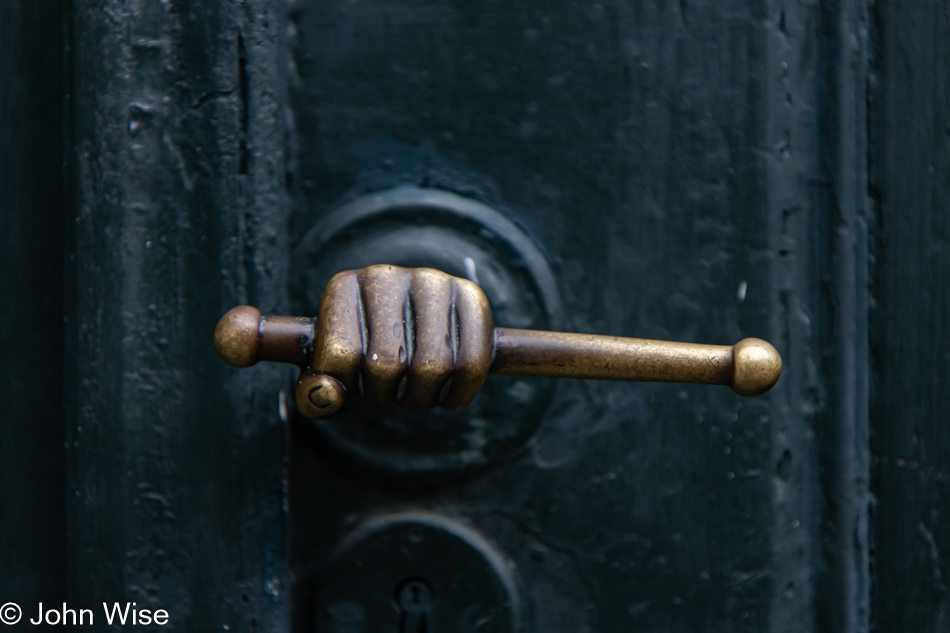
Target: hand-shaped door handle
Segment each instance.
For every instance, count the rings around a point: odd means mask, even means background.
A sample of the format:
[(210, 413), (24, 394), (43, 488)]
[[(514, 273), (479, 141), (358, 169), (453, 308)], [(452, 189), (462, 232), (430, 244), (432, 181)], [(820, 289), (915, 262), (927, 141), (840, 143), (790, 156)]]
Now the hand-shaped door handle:
[(262, 316), (258, 309), (243, 305), (226, 313), (216, 326), (215, 346), (222, 359), (236, 367), (248, 367), (259, 361), (287, 362), (302, 368), (295, 396), (299, 411), (310, 418), (325, 418), (338, 410), (350, 393), (372, 405), (398, 404), (409, 409), (421, 410), (436, 406), (453, 409), (464, 407), (475, 397), (488, 374), (729, 385), (739, 395), (756, 396), (772, 388), (781, 373), (781, 359), (774, 347), (762, 339), (747, 338), (732, 346), (720, 346), (494, 327), (487, 299), (478, 285), (433, 269), (409, 269), (383, 265), (336, 274), (325, 287), (317, 318)]

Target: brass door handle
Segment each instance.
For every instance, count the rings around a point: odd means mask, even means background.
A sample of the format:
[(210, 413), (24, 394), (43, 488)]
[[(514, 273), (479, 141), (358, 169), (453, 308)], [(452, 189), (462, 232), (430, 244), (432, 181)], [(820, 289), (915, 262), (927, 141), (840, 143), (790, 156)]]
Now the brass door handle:
[(705, 345), (608, 336), (495, 328), (486, 296), (476, 284), (432, 269), (410, 269), (382, 265), (336, 274), (325, 287), (317, 318), (264, 316), (255, 307), (236, 306), (221, 318), (215, 331), (215, 346), (222, 359), (236, 367), (247, 367), (261, 361), (293, 363), (301, 368), (296, 395), (297, 408), (309, 418), (325, 418), (338, 411), (350, 393), (373, 405), (398, 404), (412, 410), (465, 407), (475, 397), (488, 374), (729, 385), (739, 395), (752, 396), (769, 391), (781, 374), (781, 357), (772, 345), (760, 339), (747, 338), (732, 346)]

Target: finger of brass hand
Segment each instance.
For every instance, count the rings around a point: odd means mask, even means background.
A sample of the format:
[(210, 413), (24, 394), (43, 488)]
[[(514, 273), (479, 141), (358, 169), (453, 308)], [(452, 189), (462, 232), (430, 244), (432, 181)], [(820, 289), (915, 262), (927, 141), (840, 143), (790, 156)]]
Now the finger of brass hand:
[(773, 346), (761, 339), (747, 338), (732, 346), (704, 345), (631, 338), (499, 328), (494, 328), (487, 299), (477, 284), (430, 269), (406, 269), (393, 266), (374, 266), (336, 275), (324, 289), (317, 318), (264, 316), (255, 308), (245, 305), (230, 310), (218, 323), (214, 343), (223, 360), (236, 367), (248, 367), (259, 361), (289, 362), (302, 368), (296, 395), (297, 409), (310, 418), (325, 418), (336, 412), (350, 394), (376, 406), (395, 403), (415, 411), (432, 407), (461, 408), (471, 402), (489, 374), (728, 385), (739, 395), (756, 396), (772, 388), (781, 373), (781, 358)]

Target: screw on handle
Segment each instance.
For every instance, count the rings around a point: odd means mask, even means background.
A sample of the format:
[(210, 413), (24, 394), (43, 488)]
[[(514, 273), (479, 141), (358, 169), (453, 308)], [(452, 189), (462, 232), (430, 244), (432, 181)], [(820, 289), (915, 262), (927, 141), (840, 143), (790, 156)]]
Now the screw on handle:
[(309, 418), (325, 418), (336, 412), (353, 391), (372, 404), (396, 403), (411, 409), (464, 407), (473, 399), (488, 374), (729, 385), (739, 395), (752, 396), (769, 391), (781, 374), (782, 360), (774, 347), (762, 339), (748, 338), (730, 347), (631, 338), (499, 328), (493, 327), (486, 297), (475, 284), (431, 269), (404, 269), (392, 266), (375, 266), (339, 274), (329, 282), (321, 300), (320, 313), (316, 318), (262, 316), (258, 309), (246, 305), (232, 309), (218, 322), (214, 345), (223, 359), (234, 367), (248, 367), (260, 361), (293, 363), (301, 368), (296, 395), (297, 408)]

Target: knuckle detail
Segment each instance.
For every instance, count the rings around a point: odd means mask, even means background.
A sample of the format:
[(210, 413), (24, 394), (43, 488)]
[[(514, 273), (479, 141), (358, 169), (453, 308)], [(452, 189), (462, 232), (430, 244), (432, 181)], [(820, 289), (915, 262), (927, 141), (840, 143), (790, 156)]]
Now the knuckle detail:
[(452, 307), (452, 276), (432, 269), (415, 269), (412, 276), (410, 294), (414, 320), (407, 323), (407, 332), (412, 331), (414, 339), (414, 348), (407, 379), (407, 388), (400, 405), (412, 409), (424, 409), (437, 405), (440, 392), (454, 371), (452, 346), (446, 339), (451, 326), (450, 311)]
[(332, 376), (341, 382), (347, 390), (353, 390), (356, 386), (358, 374), (363, 354), (363, 339), (360, 322), (360, 306), (358, 282), (355, 272), (349, 271), (335, 275), (327, 285), (321, 299), (319, 314), (316, 323), (316, 336), (313, 361), (313, 366), (318, 371)]
[(408, 332), (406, 320), (408, 312), (407, 300), (412, 272), (396, 266), (376, 265), (358, 271), (361, 284), (366, 326), (364, 353), (362, 373), (366, 399), (377, 404), (387, 404), (396, 400), (400, 384), (408, 367), (409, 353), (412, 348), (412, 334)]
[(456, 340), (455, 369), (451, 385), (441, 405), (446, 408), (452, 409), (464, 407), (474, 399), (487, 377), (490, 368), (493, 342), (493, 324), (486, 296), (478, 286), (470, 281), (458, 279), (454, 280), (455, 290), (454, 312), (457, 316), (457, 329), (454, 335)]
[(348, 390), (377, 405), (397, 402), (406, 408), (423, 409), (438, 405), (448, 408), (459, 408), (469, 404), (479, 391), (490, 370), (494, 342), (492, 317), (486, 296), (478, 284), (432, 269), (407, 269), (385, 264), (336, 274), (325, 287), (317, 320), (312, 369), (336, 378)]

